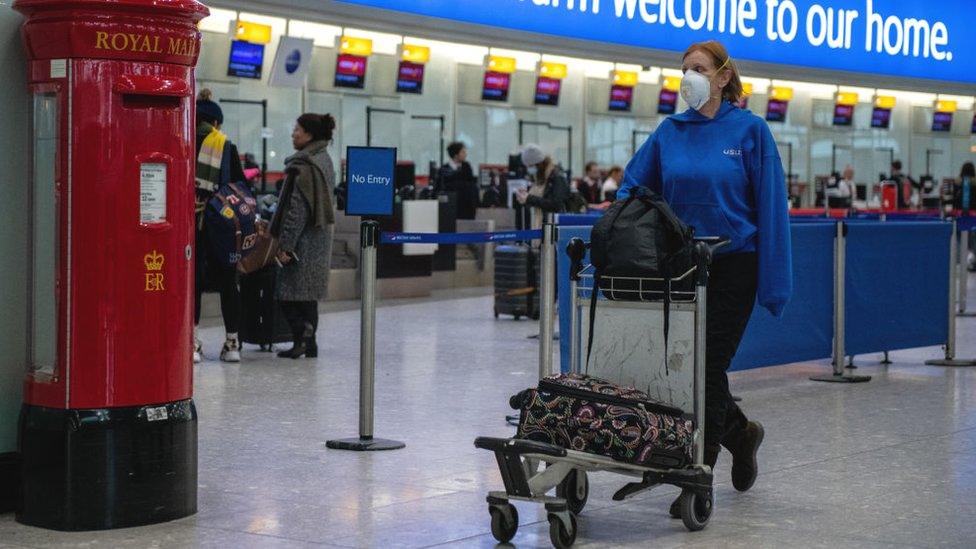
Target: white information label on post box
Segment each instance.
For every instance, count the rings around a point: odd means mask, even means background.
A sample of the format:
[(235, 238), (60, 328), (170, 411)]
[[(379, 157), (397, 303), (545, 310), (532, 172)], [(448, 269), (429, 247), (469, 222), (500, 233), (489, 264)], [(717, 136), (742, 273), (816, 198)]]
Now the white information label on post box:
[(140, 223), (155, 223), (165, 221), (166, 217), (166, 197), (167, 175), (167, 165), (163, 163), (142, 163), (140, 167)]
[(55, 79), (66, 78), (67, 74), (67, 59), (52, 59), (50, 62), (50, 78)]

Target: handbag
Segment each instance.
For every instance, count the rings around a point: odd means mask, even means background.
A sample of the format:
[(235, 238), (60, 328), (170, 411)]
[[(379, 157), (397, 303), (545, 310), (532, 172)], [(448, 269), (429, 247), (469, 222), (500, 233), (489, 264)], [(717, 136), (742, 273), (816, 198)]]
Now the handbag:
[(254, 237), (254, 243), (249, 253), (240, 260), (237, 265), (238, 271), (244, 274), (249, 274), (260, 270), (273, 262), (278, 252), (278, 239), (273, 236), (270, 232), (269, 224), (264, 220), (256, 222), (256, 231)]

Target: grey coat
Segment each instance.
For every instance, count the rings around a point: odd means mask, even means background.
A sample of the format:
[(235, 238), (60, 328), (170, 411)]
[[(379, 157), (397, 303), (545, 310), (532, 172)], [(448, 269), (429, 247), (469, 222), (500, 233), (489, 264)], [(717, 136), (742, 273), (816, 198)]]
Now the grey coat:
[[(280, 301), (315, 301), (325, 298), (327, 293), (331, 261), (334, 230), (333, 222), (316, 228), (312, 214), (312, 208), (306, 196), (296, 188), (289, 195), (289, 204), (279, 204), (279, 213), (283, 213), (279, 237), (279, 250), (293, 254), (297, 258), (280, 269), (277, 296)], [(335, 183), (333, 163), (323, 142), (313, 142), (300, 152), (285, 161), (286, 166), (299, 155), (308, 154), (325, 176), (327, 191), (331, 197)]]

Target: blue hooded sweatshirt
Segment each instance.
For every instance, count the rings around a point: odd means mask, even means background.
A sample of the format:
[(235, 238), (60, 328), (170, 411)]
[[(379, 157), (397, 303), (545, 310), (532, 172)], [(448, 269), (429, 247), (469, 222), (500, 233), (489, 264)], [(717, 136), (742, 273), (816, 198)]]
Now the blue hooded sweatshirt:
[(696, 236), (720, 236), (732, 238), (730, 244), (719, 250), (721, 254), (758, 252), (758, 302), (776, 316), (780, 316), (792, 293), (792, 266), (790, 230), (785, 176), (776, 144), (766, 122), (759, 117), (724, 101), (715, 117), (709, 118), (692, 109), (665, 119), (628, 164), (617, 199), (628, 198), (635, 187), (645, 186), (663, 196), (679, 218), (695, 229)]

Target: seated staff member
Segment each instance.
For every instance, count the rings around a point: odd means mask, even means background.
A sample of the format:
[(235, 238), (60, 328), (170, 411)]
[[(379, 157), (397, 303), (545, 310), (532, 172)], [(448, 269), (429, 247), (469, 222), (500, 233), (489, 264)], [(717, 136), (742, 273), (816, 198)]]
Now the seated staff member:
[(614, 201), (621, 181), (623, 177), (623, 168), (615, 165), (609, 169), (607, 179), (603, 182), (601, 191), (602, 201)]
[(475, 219), (480, 197), (477, 178), (474, 174), (471, 165), (467, 161), (467, 148), (463, 142), (452, 142), (447, 148), (450, 160), (441, 167), (438, 173), (437, 192), (454, 192), (457, 196), (457, 219)]
[[(764, 435), (762, 424), (748, 420), (729, 392), (727, 371), (741, 340), (756, 301), (775, 315), (780, 316), (792, 293), (791, 245), (784, 171), (773, 136), (763, 119), (734, 105), (742, 95), (741, 79), (724, 46), (715, 40), (690, 45), (683, 57), (681, 95), (691, 108), (682, 113), (667, 117), (629, 163), (617, 199), (627, 198), (640, 186), (647, 187), (663, 196), (679, 218), (695, 229), (695, 235), (729, 237), (732, 242), (719, 250), (713, 262), (707, 290), (706, 355), (705, 463), (714, 466), (722, 445), (732, 453), (732, 483), (741, 492), (752, 487), (758, 473), (757, 452)], [(671, 510), (672, 517), (678, 515), (677, 501)]]

